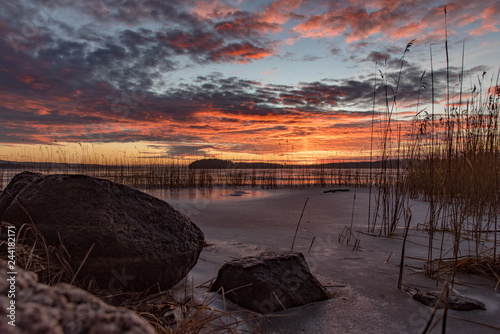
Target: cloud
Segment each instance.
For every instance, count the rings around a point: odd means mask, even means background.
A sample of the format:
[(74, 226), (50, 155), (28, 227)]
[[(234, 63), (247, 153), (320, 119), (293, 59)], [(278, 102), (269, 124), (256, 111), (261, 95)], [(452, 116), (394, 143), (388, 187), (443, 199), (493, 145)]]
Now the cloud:
[(216, 30), (226, 36), (230, 37), (253, 36), (279, 32), (283, 30), (283, 25), (291, 19), (303, 19), (303, 16), (295, 13), (292, 11), (299, 9), (304, 1), (301, 0), (276, 0), (272, 2), (261, 11), (249, 12), (240, 10), (234, 11), (226, 11), (226, 15), (211, 15), (212, 18), (225, 18), (214, 25)]
[[(477, 28), (470, 31), (470, 34), (474, 36), (479, 36), (484, 35), (491, 32), (497, 32), (499, 31), (497, 27), (500, 23), (500, 6), (497, 2), (496, 6), (491, 6), (483, 8), (480, 14), (481, 21), (481, 25)], [(470, 21), (474, 22), (473, 18), (471, 18)]]
[[(218, 73), (197, 77), (192, 84), (183, 84), (162, 94), (147, 92), (122, 91), (119, 87), (87, 78), (88, 82), (75, 83), (70, 70), (67, 85), (46, 83), (52, 80), (42, 68), (37, 69), (41, 72), (32, 71), (32, 75), (23, 76), (19, 73), (10, 73), (10, 79), (18, 83), (18, 88), (7, 82), (3, 82), (1, 91), (10, 91), (5, 97), (0, 115), (5, 141), (12, 143), (23, 141), (27, 143), (81, 142), (131, 142), (136, 141), (177, 143), (182, 142), (219, 142), (223, 136), (226, 142), (248, 141), (247, 145), (262, 145), (262, 140), (256, 140), (250, 136), (268, 133), (290, 137), (301, 131), (300, 127), (326, 115), (334, 117), (364, 117), (364, 114), (333, 113), (332, 106), (346, 103), (350, 99), (360, 99), (366, 96), (348, 91), (352, 88), (362, 90), (355, 83), (347, 82), (340, 85), (329, 85), (322, 83), (305, 83), (297, 87), (282, 85), (264, 85), (259, 82), (224, 76)], [(180, 149), (171, 154), (181, 154)], [(84, 71), (74, 70), (83, 75)], [(240, 137), (246, 135), (247, 139)]]
[(229, 4), (217, 1), (197, 1), (192, 8), (192, 12), (198, 16), (203, 19), (224, 19), (232, 16), (236, 12), (240, 10), (240, 8)]
[(303, 16), (292, 12), (300, 8), (304, 1), (302, 0), (275, 0), (267, 7), (261, 15), (263, 19), (267, 22), (282, 24), (286, 23), (289, 19), (302, 19)]
[[(320, 145), (335, 140), (346, 130), (363, 133), (371, 116), (374, 76), (368, 75), (343, 79), (276, 85), (213, 73), (191, 78), (183, 77), (182, 70), (205, 68), (225, 63), (244, 64), (275, 57), (285, 48), (282, 59), (286, 61), (314, 62), (322, 56), (308, 53), (301, 57), (289, 52), (283, 41), (292, 38), (296, 43), (299, 39), (339, 37), (325, 44), (333, 55), (351, 52), (357, 61), (388, 62), (383, 78), (377, 78), (377, 106), (384, 106), (386, 87), (389, 96), (396, 88), (401, 50), (386, 46), (373, 48), (374, 43), (418, 37), (423, 43), (444, 37), (443, 6), (430, 1), (373, 1), (364, 6), (358, 1), (322, 1), (278, 0), (246, 10), (239, 3), (219, 1), (152, 1), (91, 0), (84, 2), (58, 2), (59, 8), (48, 7), (50, 2), (28, 1), (9, 1), (0, 15), (0, 89), (0, 130), (2, 143), (107, 142), (127, 142), (140, 141), (173, 145), (170, 155), (181, 155), (194, 146), (197, 154), (220, 150), (234, 150), (236, 144), (243, 150), (265, 152), (276, 148), (276, 142), (288, 138), (298, 149), (307, 147), (301, 140)], [(461, 26), (474, 36), (498, 30), (500, 5), (496, 1), (475, 2), (456, 0), (447, 4), (450, 36)], [(422, 101), (430, 101), (429, 89), (419, 92), (422, 67), (414, 60), (404, 64), (404, 74), (398, 87), (398, 107), (414, 107), (419, 96)], [(446, 81), (446, 72), (435, 69), (436, 100), (443, 99), (442, 88)], [(451, 67), (450, 77), (458, 79), (459, 70)], [(71, 19), (83, 13), (84, 17), (76, 22)], [(179, 78), (174, 82), (168, 82), (169, 76)]]
[(281, 31), (281, 25), (274, 23), (262, 21), (258, 15), (245, 12), (239, 12), (230, 20), (222, 21), (215, 24), (215, 28), (222, 36), (237, 38), (247, 36), (256, 36), (266, 34), (270, 32), (276, 32)]
[[(0, 72), (0, 87), (3, 97), (0, 113), (4, 143), (48, 143), (68, 141), (111, 142), (166, 142), (180, 146), (173, 154), (182, 154), (182, 147), (191, 147), (191, 143), (208, 143), (200, 150), (231, 149), (231, 142), (253, 150), (270, 150), (274, 145), (265, 141), (287, 138), (300, 148), (298, 134), (318, 143), (321, 136), (333, 138), (341, 132), (342, 124), (364, 127), (367, 118), (371, 117), (373, 78), (369, 76), (341, 80), (301, 83), (297, 85), (273, 85), (214, 73), (171, 84), (168, 89), (162, 89), (165, 75), (194, 64), (223, 63), (246, 63), (273, 56), (279, 51), (277, 45), (264, 35), (276, 32), (282, 21), (299, 19), (292, 11), (300, 10), (303, 2), (297, 1), (287, 10), (267, 11), (266, 7), (259, 12), (243, 13), (240, 9), (212, 12), (209, 20), (200, 14), (185, 12), (181, 3), (161, 7), (155, 12), (148, 7), (133, 8), (140, 13), (136, 18), (125, 20), (123, 9), (113, 9), (111, 15), (118, 25), (107, 31), (98, 24), (88, 24), (72, 29), (55, 17), (34, 39), (23, 40), (19, 48), (13, 48), (9, 39), (0, 39)], [(398, 91), (398, 103), (405, 106), (415, 106), (423, 68), (405, 62), (404, 75)], [(386, 48), (382, 51), (372, 51), (363, 59), (374, 62), (388, 59), (387, 87), (389, 92), (394, 91), (399, 59), (391, 56), (396, 50)], [(172, 19), (172, 26), (141, 26), (136, 23), (148, 20), (148, 16)], [(0, 27), (3, 36), (19, 32), (19, 23), (4, 18)], [(104, 13), (98, 2), (90, 2), (88, 14), (104, 22)], [(377, 105), (384, 105), (385, 88), (379, 77), (377, 92)], [(443, 71), (435, 70), (435, 87), (442, 87), (445, 81)], [(320, 56), (306, 55), (299, 61), (315, 61)], [(234, 24), (231, 29), (217, 29), (223, 22)], [(430, 100), (428, 91), (421, 94), (423, 100)], [(285, 53), (284, 59), (291, 60), (294, 55)], [(458, 77), (458, 69), (452, 69), (452, 76)], [(193, 26), (182, 26), (186, 22), (193, 22)], [(330, 19), (325, 13), (319, 20)], [(112, 9), (111, 2), (101, 2)]]
[[(132, 92), (121, 92), (118, 87), (104, 84), (83, 86), (80, 92), (74, 90), (72, 98), (68, 98), (67, 86), (53, 86), (43, 84), (44, 77), (23, 77), (19, 81), (20, 89), (11, 91), (4, 101), (4, 108), (0, 113), (2, 124), (11, 128), (6, 133), (22, 133), (26, 142), (73, 141), (165, 141), (185, 139), (210, 142), (222, 133), (256, 134), (270, 131), (287, 134), (314, 120), (329, 120), (333, 122), (340, 119), (363, 120), (371, 115), (373, 79), (369, 77), (363, 80), (356, 79), (306, 83), (297, 86), (281, 85), (265, 85), (259, 82), (233, 77), (226, 77), (219, 73), (199, 77), (190, 84), (182, 84), (161, 94), (144, 91), (139, 94)], [(422, 70), (417, 66), (407, 65), (398, 93), (400, 103), (412, 104), (416, 99)], [(435, 77), (436, 86), (445, 81), (445, 74), (436, 70)], [(344, 110), (353, 106), (366, 106), (366, 111), (353, 112)], [(377, 94), (384, 100), (384, 88), (380, 79)], [(41, 84), (41, 90), (36, 88), (36, 84)], [(388, 81), (388, 85), (393, 86), (394, 82)], [(31, 132), (27, 131), (26, 127), (32, 128)], [(388, 73), (388, 77), (397, 75)], [(19, 136), (10, 139), (19, 140)], [(55, 135), (48, 136), (48, 131)], [(458, 69), (451, 69), (458, 73)]]
[(367, 57), (366, 60), (375, 63), (384, 63), (385, 61), (389, 61), (391, 58), (390, 54), (376, 51), (372, 51)]
[(306, 62), (312, 62), (320, 59), (325, 58), (325, 57), (313, 55), (307, 54), (309, 55), (305, 55), (299, 60)]
[(191, 156), (202, 156), (207, 155), (210, 149), (215, 149), (216, 147), (212, 145), (195, 145), (191, 146), (187, 145), (170, 145), (166, 147), (166, 156), (172, 158), (172, 157)]
[[(332, 2), (326, 12), (311, 16), (305, 21), (294, 27), (294, 31), (305, 37), (312, 38), (320, 38), (327, 37), (344, 36), (347, 43), (353, 43), (377, 35), (382, 35), (388, 38), (393, 39), (392, 33), (397, 30), (406, 22), (413, 23), (411, 15), (415, 15), (418, 17), (420, 11), (417, 6), (410, 5), (404, 1), (386, 2), (382, 5), (375, 4), (372, 11), (368, 11), (364, 6), (361, 6), (354, 2)], [(402, 33), (406, 29), (402, 29), (396, 38), (406, 38), (409, 36)], [(427, 1), (421, 1), (422, 6), (428, 6)]]
[(252, 60), (256, 60), (268, 57), (272, 55), (275, 52), (273, 48), (269, 48), (257, 46), (250, 43), (232, 43), (219, 49), (213, 51), (210, 55), (210, 59), (216, 62), (231, 62), (246, 63)]
[(424, 41), (440, 40), (444, 38), (444, 7), (446, 4), (448, 11), (448, 19), (449, 33), (456, 33), (453, 27), (479, 25), (479, 27), (468, 31), (472, 35), (480, 35), (498, 31), (497, 27), (500, 23), (499, 15), (500, 5), (495, 1), (491, 0), (484, 2), (473, 2), (461, 0), (447, 2), (438, 2), (426, 0), (422, 1), (373, 1), (367, 5), (363, 5), (356, 1), (334, 1), (330, 2), (327, 10), (309, 15), (304, 21), (296, 25), (292, 30), (305, 38), (330, 38), (342, 35), (347, 43), (352, 43), (369, 40), (374, 41), (381, 37), (390, 41), (418, 39)]

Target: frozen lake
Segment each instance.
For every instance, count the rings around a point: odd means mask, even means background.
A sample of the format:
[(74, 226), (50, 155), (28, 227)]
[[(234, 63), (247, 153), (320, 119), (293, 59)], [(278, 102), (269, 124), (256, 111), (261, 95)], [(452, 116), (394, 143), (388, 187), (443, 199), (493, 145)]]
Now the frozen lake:
[[(261, 320), (261, 325), (267, 333), (421, 333), (433, 310), (413, 300), (404, 289), (398, 291), (397, 286), (402, 245), (402, 228), (398, 229), (395, 236), (391, 238), (363, 234), (367, 231), (368, 199), (368, 189), (352, 189), (348, 192), (323, 193), (324, 188), (308, 188), (303, 190), (269, 190), (265, 196), (239, 197), (235, 200), (201, 199), (176, 199), (170, 202), (187, 214), (204, 231), (207, 241), (211, 246), (205, 248), (198, 263), (187, 278), (188, 284), (196, 286), (214, 278), (222, 264), (234, 258), (258, 254), (264, 251), (286, 251), (290, 249), (297, 224), (306, 199), (309, 199), (302, 218), (294, 249), (304, 254), (311, 270), (335, 297), (330, 300), (284, 311)], [(495, 282), (472, 275), (459, 275), (455, 289), (463, 295), (479, 299), (486, 304), (487, 311), (460, 312), (451, 310), (449, 315), (499, 327), (500, 295), (494, 291)], [(410, 258), (426, 258), (428, 239), (426, 231), (412, 229), (407, 243), (403, 287), (425, 291), (440, 290), (443, 285), (423, 275), (423, 262)], [(498, 333), (494, 329), (449, 317), (448, 322), (448, 333)], [(429, 205), (425, 202), (411, 201), (411, 209), (413, 213), (412, 228), (425, 222)], [(215, 296), (215, 301), (211, 304), (213, 308), (241, 311), (240, 307)], [(339, 236), (352, 223), (355, 234), (350, 244), (339, 243)], [(194, 290), (200, 300), (213, 296), (201, 288)], [(359, 239), (359, 250), (353, 250), (354, 238)], [(441, 240), (441, 234), (437, 234), (435, 238)], [(432, 332), (440, 332), (440, 326)], [(451, 242), (446, 236), (445, 243)]]

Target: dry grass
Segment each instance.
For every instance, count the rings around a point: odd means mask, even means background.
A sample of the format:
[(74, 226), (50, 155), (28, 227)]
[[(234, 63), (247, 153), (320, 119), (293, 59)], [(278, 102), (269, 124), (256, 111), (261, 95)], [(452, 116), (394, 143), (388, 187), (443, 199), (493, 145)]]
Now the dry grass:
[[(70, 283), (76, 276), (70, 263), (70, 257), (64, 246), (56, 247), (50, 246), (46, 244), (45, 240), (39, 231), (32, 225), (24, 225), (17, 231), (16, 256), (16, 265), (25, 270), (33, 272), (37, 274), (40, 282), (45, 284), (52, 285), (62, 282)], [(7, 249), (7, 245), (6, 241), (0, 241), (0, 253), (2, 258), (6, 258)], [(2, 221), (0, 228), (2, 231), (7, 228), (8, 224)]]
[[(208, 298), (198, 303), (192, 296), (182, 301), (178, 300), (168, 291), (161, 291), (156, 287), (140, 292), (121, 292), (117, 294), (104, 293), (94, 288), (95, 284), (91, 281), (78, 279), (78, 271), (70, 265), (70, 255), (62, 243), (57, 247), (47, 245), (43, 236), (33, 224), (22, 226), (17, 232), (16, 255), (16, 265), (22, 269), (36, 273), (40, 282), (49, 285), (65, 282), (91, 292), (107, 303), (132, 310), (145, 319), (154, 327), (157, 333), (166, 334), (178, 334), (185, 333), (189, 334), (206, 333), (262, 333), (259, 324), (261, 317), (252, 313), (233, 314), (215, 309), (210, 306), (214, 299)], [(7, 241), (0, 241), (0, 257), (7, 259)], [(0, 226), (0, 231), (4, 231), (9, 224), (2, 222)], [(248, 329), (241, 329), (242, 326)]]
[(182, 300), (178, 300), (168, 291), (160, 291), (153, 293), (149, 290), (141, 292), (123, 292), (113, 295), (99, 295), (99, 297), (110, 304), (128, 308), (132, 310), (147, 320), (155, 329), (157, 333), (166, 334), (180, 334), (185, 333), (189, 334), (208, 333), (262, 333), (259, 323), (262, 319), (262, 317), (251, 312), (230, 313), (216, 309), (211, 306), (217, 295), (212, 295), (201, 301), (196, 301), (193, 296), (189, 296)]
[(442, 277), (446, 275), (451, 275), (453, 272), (465, 274), (474, 274), (489, 278), (497, 282), (497, 288), (500, 284), (500, 265), (490, 255), (484, 255), (486, 256), (478, 257), (466, 256), (455, 259), (451, 258), (440, 259), (434, 260), (431, 267), (433, 272), (429, 273), (434, 277)]

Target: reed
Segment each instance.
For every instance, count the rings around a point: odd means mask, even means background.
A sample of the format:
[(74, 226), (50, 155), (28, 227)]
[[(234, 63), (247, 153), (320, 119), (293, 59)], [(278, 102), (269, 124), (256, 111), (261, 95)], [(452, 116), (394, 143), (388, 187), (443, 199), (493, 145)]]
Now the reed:
[[(441, 92), (435, 86), (432, 44), (430, 48), (430, 78), (423, 72), (420, 79), (415, 117), (410, 123), (400, 120), (396, 111), (401, 80), (404, 76), (405, 58), (412, 48), (414, 40), (408, 43), (399, 62), (398, 71), (394, 74), (387, 70), (387, 65), (375, 75), (373, 99), (372, 127), (378, 123), (379, 129), (372, 132), (372, 141), (378, 131), (379, 150), (382, 160), (381, 173), (374, 173), (371, 167), (367, 185), (373, 180), (377, 190), (372, 201), (370, 188), (368, 231), (373, 233), (377, 230), (379, 235), (392, 236), (401, 222), (405, 222), (405, 242), (411, 218), (410, 199), (424, 200), (429, 203), (428, 219), (425, 224), (428, 235), (426, 274), (438, 280), (448, 279), (452, 287), (457, 273), (479, 273), (500, 283), (500, 272), (498, 236), (499, 231), (498, 216), (500, 209), (500, 132), (499, 128), (500, 70), (488, 79), (486, 71), (480, 75), (468, 90), (464, 84), (464, 61), (465, 45), (463, 45), (461, 74), (457, 83), (451, 81), (447, 35), (445, 38), (446, 83)], [(428, 78), (430, 82), (431, 93), (430, 110), (425, 105), (421, 93), (428, 88)], [(436, 110), (435, 93), (441, 93), (446, 104), (441, 112)], [(378, 99), (384, 101), (379, 116), (375, 121), (375, 106)], [(451, 95), (450, 88), (453, 84), (459, 91)], [(373, 144), (369, 156), (373, 156)], [(399, 287), (403, 273), (400, 273)]]
[[(375, 231), (377, 223), (380, 219), (379, 235), (391, 236), (395, 231), (399, 222), (404, 216), (404, 214), (408, 207), (409, 195), (404, 189), (404, 185), (406, 181), (406, 174), (405, 174), (407, 155), (407, 148), (403, 146), (402, 137), (402, 127), (396, 113), (399, 89), (405, 62), (405, 57), (414, 44), (414, 39), (407, 44), (402, 56), (399, 61), (399, 70), (395, 77), (386, 71), (379, 70), (384, 97), (385, 104), (383, 113), (379, 121), (380, 148), (382, 159), (382, 168), (380, 173), (376, 177), (376, 185), (378, 189), (374, 211), (372, 219), (369, 219), (368, 230), (373, 233)], [(377, 87), (375, 86), (373, 99), (375, 103)], [(394, 84), (389, 83), (389, 76)], [(369, 174), (373, 173), (371, 166)], [(372, 119), (372, 127), (374, 122)]]
[[(459, 272), (475, 272), (486, 273), (495, 280), (500, 276), (500, 265), (498, 259), (498, 219), (500, 199), (500, 134), (499, 129), (500, 71), (491, 77), (488, 88), (486, 72), (482, 73), (468, 91), (463, 84), (463, 53), (462, 58), (462, 74), (459, 81), (455, 86), (460, 88), (458, 94), (450, 97), (450, 69), (447, 65), (446, 85), (444, 93), (446, 104), (442, 114), (435, 111), (435, 89), (431, 47), (431, 69), (432, 109), (430, 114), (426, 109), (421, 109), (420, 91), (427, 88), (425, 71), (421, 76), (416, 113), (407, 137), (402, 134), (402, 126), (396, 122), (393, 112), (396, 104), (398, 88), (402, 73), (404, 57), (411, 47), (412, 41), (407, 46), (401, 59), (400, 69), (393, 86), (389, 87), (387, 75), (380, 70), (385, 98), (385, 112), (380, 121), (380, 136), (383, 167), (376, 184), (379, 190), (375, 197), (375, 212), (372, 223), (368, 222), (368, 229), (373, 232), (379, 219), (379, 233), (390, 236), (409, 210), (408, 200), (412, 198), (429, 201), (429, 212), (426, 224), (429, 235), (427, 266), (427, 274), (438, 279), (447, 274), (453, 287), (455, 275)], [(473, 246), (465, 260), (460, 258), (464, 242)], [(452, 242), (451, 249), (444, 241), (446, 235), (450, 235)], [(446, 61), (449, 65), (447, 38), (445, 42)], [(445, 261), (444, 254), (452, 253), (452, 261)], [(433, 251), (437, 242), (440, 246), (439, 254)]]

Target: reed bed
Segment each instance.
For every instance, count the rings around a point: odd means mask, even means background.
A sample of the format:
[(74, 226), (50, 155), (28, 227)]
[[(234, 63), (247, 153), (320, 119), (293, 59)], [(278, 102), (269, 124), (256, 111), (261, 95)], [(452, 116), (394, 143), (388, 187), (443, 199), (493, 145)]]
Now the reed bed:
[[(433, 260), (432, 247), (435, 242), (433, 236), (436, 230), (446, 230), (453, 235), (454, 271), (463, 271), (464, 262), (469, 262), (473, 264), (482, 263), (487, 259), (493, 272), (500, 273), (498, 266), (498, 218), (500, 199), (500, 150), (498, 114), (499, 89), (498, 84), (491, 87), (484, 97), (473, 88), (471, 95), (464, 105), (451, 105), (443, 118), (417, 118), (414, 122), (414, 128), (418, 129), (413, 146), (417, 159), (411, 160), (405, 182), (405, 189), (412, 197), (422, 199), (430, 202), (429, 239), (429, 263)], [(460, 245), (471, 238), (475, 245), (474, 260), (468, 261), (459, 261)], [(482, 252), (485, 247), (490, 248), (487, 253)]]
[[(453, 284), (456, 273), (461, 272), (481, 273), (495, 280), (500, 276), (498, 232), (500, 231), (498, 219), (500, 208), (500, 148), (499, 115), (500, 89), (499, 83), (500, 71), (492, 76), (486, 89), (486, 72), (479, 75), (475, 84), (468, 90), (463, 85), (463, 69), (458, 84), (459, 92), (451, 97), (449, 87), (455, 84), (450, 82), (448, 73), (444, 94), (446, 102), (443, 112), (435, 112), (435, 90), (432, 57), (430, 79), (424, 71), (420, 79), (419, 98), (414, 118), (411, 122), (401, 122), (396, 112), (399, 86), (404, 73), (404, 60), (414, 41), (407, 44), (400, 62), (399, 71), (395, 74), (379, 71), (380, 80), (374, 79), (374, 102), (378, 91), (384, 91), (385, 108), (378, 120), (379, 146), (382, 158), (382, 172), (376, 176), (375, 185), (378, 191), (375, 195), (374, 214), (368, 221), (369, 232), (378, 231), (380, 235), (392, 236), (403, 220), (406, 228), (411, 222), (410, 199), (419, 199), (429, 202), (428, 219), (425, 223), (429, 236), (426, 268), (428, 276), (440, 279), (446, 274)], [(431, 108), (418, 108), (423, 104), (420, 100), (420, 91), (430, 87), (432, 91)], [(472, 246), (465, 258), (461, 258), (466, 245), (469, 250)], [(452, 253), (452, 262), (444, 257)], [(451, 246), (444, 241), (451, 238)], [(431, 79), (430, 85), (425, 82)], [(391, 78), (390, 84), (387, 77)]]
[(50, 163), (21, 163), (11, 166), (7, 169), (0, 169), (0, 181), (5, 185), (11, 177), (17, 173), (25, 170), (47, 174), (55, 173), (78, 174), (84, 174), (113, 181), (140, 189), (174, 189), (197, 188), (233, 188), (237, 187), (273, 189), (278, 188), (350, 186), (357, 187), (366, 187), (370, 183), (370, 176), (366, 170), (357, 168), (341, 168), (337, 167), (325, 168), (302, 166), (293, 167), (289, 166), (263, 168), (221, 169), (194, 169), (183, 163), (164, 163), (160, 161), (156, 163), (138, 165), (123, 161), (112, 163), (108, 161), (106, 166), (98, 163), (84, 164), (73, 164), (69, 165)]

